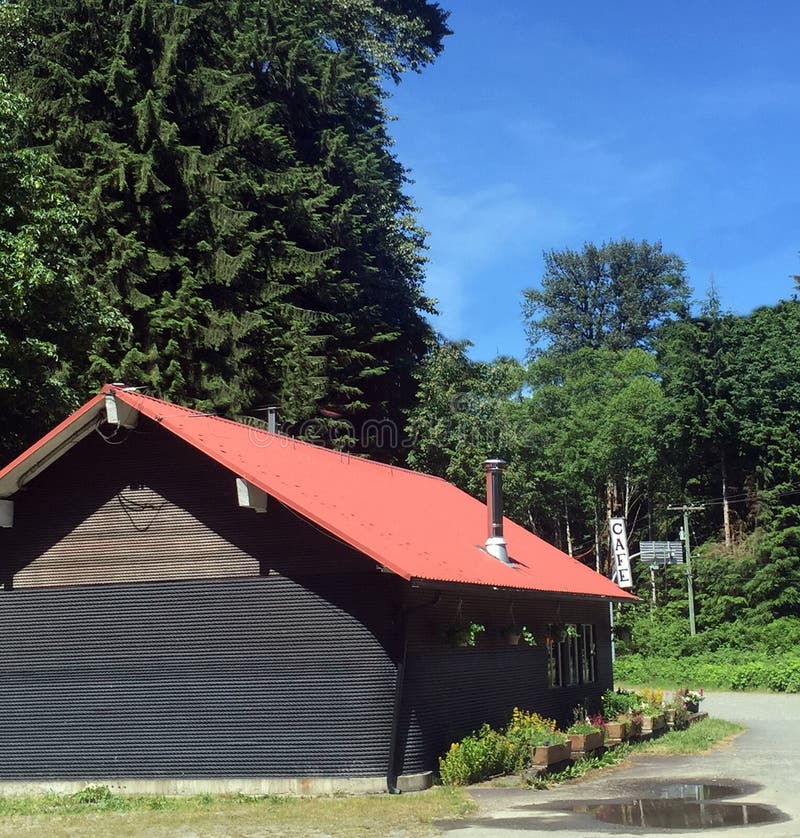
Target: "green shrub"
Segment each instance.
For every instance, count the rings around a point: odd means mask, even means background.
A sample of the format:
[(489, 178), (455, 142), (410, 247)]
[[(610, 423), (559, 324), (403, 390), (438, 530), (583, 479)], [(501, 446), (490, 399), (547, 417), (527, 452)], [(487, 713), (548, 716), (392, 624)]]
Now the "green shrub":
[(768, 672), (766, 676), (766, 684), (770, 690), (784, 692), (796, 692), (800, 691), (800, 661), (793, 659), (778, 661)]
[(507, 773), (515, 769), (516, 754), (514, 747), (505, 736), (484, 724), (479, 730), (452, 744), (447, 753), (439, 759), (440, 776), (443, 783), (447, 785), (464, 785), (483, 780), (496, 775)]
[(659, 684), (692, 683), (707, 688), (742, 690), (751, 689), (766, 689), (782, 692), (800, 692), (800, 657), (796, 654), (767, 655), (762, 653), (723, 649), (713, 653), (690, 656), (677, 660), (666, 657), (646, 657), (635, 655), (618, 658), (614, 666), (615, 678), (627, 684)]
[(639, 712), (647, 702), (641, 695), (633, 691), (619, 689), (615, 691), (609, 689), (602, 695), (601, 700), (603, 714), (607, 720), (613, 720), (619, 717)]
[(731, 665), (709, 662), (698, 662), (694, 667), (690, 678), (683, 678), (684, 681), (691, 681), (706, 685), (718, 685), (726, 688), (730, 685), (732, 670)]
[(484, 780), (493, 776), (519, 771), (530, 764), (530, 748), (534, 746), (567, 742), (568, 736), (556, 729), (556, 721), (514, 707), (511, 720), (502, 732), (494, 731), (487, 723), (458, 742), (452, 743), (447, 753), (439, 759), (440, 778), (445, 785), (463, 785)]
[(530, 760), (530, 747), (552, 744), (560, 744), (566, 742), (568, 737), (556, 729), (557, 725), (554, 720), (541, 716), (534, 712), (527, 712), (515, 707), (512, 714), (512, 719), (504, 730), (504, 734), (514, 747), (516, 767), (521, 768), (528, 764)]

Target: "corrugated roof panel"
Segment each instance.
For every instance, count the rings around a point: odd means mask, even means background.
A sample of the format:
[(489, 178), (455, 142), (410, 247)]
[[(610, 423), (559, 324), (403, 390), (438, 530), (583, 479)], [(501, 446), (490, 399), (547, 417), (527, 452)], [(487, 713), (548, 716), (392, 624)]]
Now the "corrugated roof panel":
[[(618, 599), (636, 599), (615, 584), (506, 518), (503, 527), (514, 567), (503, 564), (482, 550), (486, 537), (486, 506), (442, 479), (348, 455), (182, 407), (134, 392), (109, 386), (104, 389), (232, 471), (405, 579), (454, 583)], [(36, 457), (36, 444), (0, 473), (0, 487), (13, 485), (14, 476)], [(70, 432), (71, 422), (67, 420), (44, 439), (52, 448), (56, 431), (66, 438)], [(92, 406), (98, 406), (98, 396), (71, 417), (75, 423), (84, 422)]]

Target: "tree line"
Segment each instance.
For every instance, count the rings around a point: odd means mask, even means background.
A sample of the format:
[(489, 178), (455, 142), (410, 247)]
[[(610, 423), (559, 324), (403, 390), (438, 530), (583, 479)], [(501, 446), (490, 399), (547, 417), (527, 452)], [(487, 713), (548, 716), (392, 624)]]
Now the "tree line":
[[(741, 316), (722, 310), (713, 287), (693, 314), (684, 262), (676, 255), (665, 253), (660, 244), (625, 240), (547, 253), (541, 285), (526, 292), (523, 306), (530, 349), (527, 359), (499, 358), (489, 363), (469, 359), (469, 344), (443, 341), (427, 358), (420, 376), (420, 400), (408, 425), (414, 442), (410, 457), (413, 466), (442, 475), (480, 497), (483, 477), (476, 465), (487, 452), (507, 459), (506, 504), (508, 515), (574, 556), (609, 575), (608, 517), (625, 517), (633, 553), (639, 541), (678, 540), (682, 516), (668, 507), (690, 503), (704, 507), (691, 515), (691, 539), (709, 559), (725, 555), (725, 572), (706, 572), (710, 564), (699, 564), (698, 625), (702, 628), (735, 618), (736, 612), (759, 614), (761, 621), (795, 613), (800, 605), (800, 389), (796, 372), (800, 365), (800, 303), (795, 297)], [(686, 615), (685, 572), (659, 574), (658, 606), (673, 602)], [(648, 568), (639, 565), (637, 589), (647, 603), (651, 598)]]

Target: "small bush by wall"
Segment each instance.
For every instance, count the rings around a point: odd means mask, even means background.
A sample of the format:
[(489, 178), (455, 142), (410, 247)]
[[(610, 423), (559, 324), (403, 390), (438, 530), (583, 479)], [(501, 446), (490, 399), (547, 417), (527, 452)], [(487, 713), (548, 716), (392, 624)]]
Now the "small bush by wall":
[(464, 785), (483, 780), (493, 776), (510, 772), (515, 769), (516, 750), (512, 742), (503, 735), (484, 724), (479, 730), (452, 744), (445, 756), (440, 759), (440, 778), (445, 785)]
[(515, 707), (510, 722), (502, 731), (496, 731), (486, 723), (478, 730), (451, 745), (449, 750), (440, 760), (440, 778), (445, 785), (463, 785), (487, 779), (493, 776), (518, 771), (530, 764), (530, 747), (547, 743), (551, 744), (567, 741), (567, 736), (557, 729), (556, 721)]

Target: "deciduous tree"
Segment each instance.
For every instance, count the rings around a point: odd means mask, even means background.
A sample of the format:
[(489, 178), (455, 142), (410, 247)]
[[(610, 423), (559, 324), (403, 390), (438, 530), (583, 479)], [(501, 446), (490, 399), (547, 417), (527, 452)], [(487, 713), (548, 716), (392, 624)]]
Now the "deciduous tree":
[(637, 347), (650, 348), (654, 334), (660, 325), (675, 317), (685, 316), (688, 311), (689, 289), (685, 274), (685, 264), (678, 256), (663, 252), (661, 243), (636, 242), (624, 239), (597, 246), (587, 243), (582, 250), (552, 250), (545, 253), (545, 271), (540, 288), (525, 290), (523, 307), (531, 350), (534, 354), (544, 349), (564, 354), (583, 348), (621, 350)]
[(4, 461), (34, 440), (82, 401), (83, 376), (92, 342), (103, 329), (113, 326), (111, 315), (94, 291), (83, 288), (77, 276), (78, 210), (53, 183), (53, 162), (43, 151), (17, 148), (14, 141), (23, 125), (29, 105), (25, 97), (8, 89), (4, 75), (0, 75), (0, 456)]

